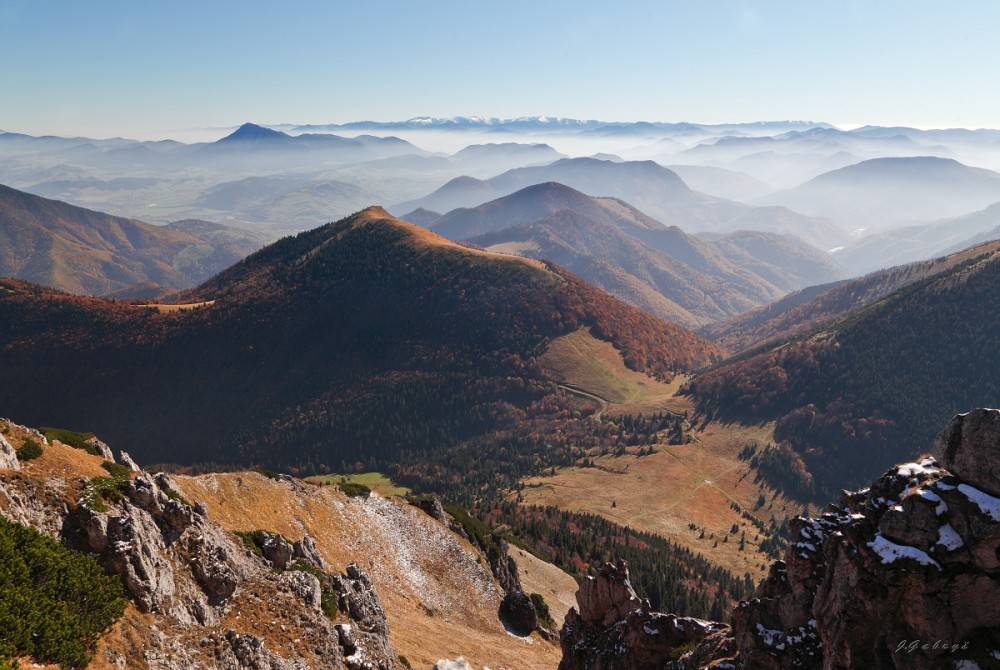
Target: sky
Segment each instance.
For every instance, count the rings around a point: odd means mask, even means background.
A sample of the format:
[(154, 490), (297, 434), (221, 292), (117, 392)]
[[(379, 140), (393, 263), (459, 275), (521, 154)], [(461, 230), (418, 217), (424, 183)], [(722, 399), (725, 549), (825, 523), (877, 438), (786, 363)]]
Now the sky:
[(170, 137), (191, 129), (228, 129), (247, 120), (263, 124), (401, 120), (418, 116), (556, 116), (613, 121), (658, 121), (712, 123), (791, 119), (829, 122), (844, 128), (868, 124), (922, 127), (1000, 128), (1000, 93), (995, 69), (1000, 59), (1000, 3), (991, 0), (948, 3), (917, 0), (615, 1), (345, 0), (306, 2), (210, 1), (0, 0), (0, 130), (24, 133), (148, 139)]

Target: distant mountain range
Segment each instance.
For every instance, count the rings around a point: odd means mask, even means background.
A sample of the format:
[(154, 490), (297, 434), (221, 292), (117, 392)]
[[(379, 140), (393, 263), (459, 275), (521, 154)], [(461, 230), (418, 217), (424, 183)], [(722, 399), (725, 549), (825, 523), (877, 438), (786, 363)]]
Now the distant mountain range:
[[(142, 461), (257, 463), (271, 467), (342, 470), (342, 463), (362, 463), (417, 482), (434, 467), (433, 480), (448, 491), (452, 475), (508, 485), (539, 467), (578, 457), (574, 445), (548, 446), (575, 402), (542, 372), (537, 358), (551, 339), (583, 328), (615, 346), (629, 367), (664, 380), (722, 358), (722, 349), (690, 332), (626, 305), (550, 264), (460, 247), (424, 229), (392, 218), (383, 209), (370, 208), (352, 217), (267, 246), (189, 293), (189, 301), (209, 305), (165, 315), (111, 301), (78, 298), (5, 279), (0, 290), (0, 319), (9, 324), (0, 333), (0, 363), (8, 376), (0, 394), (0, 407), (29, 421), (94, 429)], [(164, 441), (156, 435), (173, 435), (182, 424), (202, 427), (180, 439)]]
[(385, 122), (362, 121), (340, 124), (284, 125), (280, 127), (300, 132), (317, 131), (367, 129), (374, 130), (451, 129), (495, 129), (500, 128), (514, 130), (560, 130), (575, 131), (608, 128), (645, 127), (670, 131), (683, 131), (710, 129), (714, 131), (779, 132), (805, 128), (830, 127), (829, 124), (804, 121), (781, 121), (726, 124), (706, 124), (659, 122), (615, 122), (544, 116), (534, 116), (511, 118), (504, 118), (481, 116), (458, 116), (454, 117), (416, 117), (405, 121)]
[(666, 227), (624, 202), (610, 198), (593, 198), (556, 182), (531, 186), (474, 208), (461, 208), (440, 216), (423, 209), (403, 216), (453, 240), (464, 240), (489, 249), (551, 260), (573, 271), (587, 281), (659, 317), (690, 327), (725, 318), (776, 298), (791, 290), (840, 277), (840, 269), (826, 254), (795, 239), (767, 233), (734, 232), (708, 240), (692, 236), (675, 227)]
[(586, 158), (560, 160), (550, 165), (515, 169), (488, 180), (480, 180), (469, 177), (457, 177), (426, 197), (394, 205), (391, 211), (401, 214), (420, 208), (441, 212), (463, 207), (472, 207), (538, 183), (557, 182), (591, 195), (612, 197), (623, 200), (668, 226), (675, 225), (691, 232), (730, 232), (743, 229), (794, 235), (822, 249), (829, 249), (844, 244), (848, 239), (846, 233), (828, 220), (801, 215), (782, 207), (754, 207), (692, 191), (674, 172), (652, 161), (613, 162)]
[(97, 212), (0, 186), (0, 276), (15, 277), (78, 294), (93, 295), (127, 292), (131, 286), (151, 283), (167, 290), (187, 288), (222, 270), (262, 246), (266, 240), (257, 234), (207, 222), (184, 221), (161, 227)]
[(767, 195), (755, 202), (759, 204), (785, 206), (807, 214), (826, 217), (850, 230), (881, 231), (907, 221), (926, 221), (962, 215), (979, 210), (1000, 201), (1000, 173), (968, 166), (951, 159), (928, 156), (872, 159), (820, 175), (796, 188)]
[(1000, 238), (1000, 201), (982, 210), (958, 217), (935, 221), (921, 225), (895, 228), (864, 237), (836, 254), (836, 259), (855, 275), (883, 268), (941, 256), (956, 252), (982, 242)]

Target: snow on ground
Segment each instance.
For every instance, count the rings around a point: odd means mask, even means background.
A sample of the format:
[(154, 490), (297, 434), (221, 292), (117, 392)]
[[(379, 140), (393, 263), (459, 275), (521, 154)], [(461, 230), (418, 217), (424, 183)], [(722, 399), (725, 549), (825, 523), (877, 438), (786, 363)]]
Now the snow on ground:
[(923, 565), (932, 565), (941, 570), (941, 566), (925, 552), (917, 548), (905, 545), (900, 545), (892, 542), (879, 533), (876, 536), (874, 541), (867, 543), (881, 558), (884, 564), (890, 564), (901, 558), (908, 558), (914, 560)]

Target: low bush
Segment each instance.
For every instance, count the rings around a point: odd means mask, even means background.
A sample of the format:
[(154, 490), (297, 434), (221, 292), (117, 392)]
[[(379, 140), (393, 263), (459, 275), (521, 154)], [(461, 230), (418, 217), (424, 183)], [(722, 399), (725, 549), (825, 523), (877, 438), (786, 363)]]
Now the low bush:
[(97, 640), (124, 613), (127, 603), (120, 578), (106, 575), (94, 559), (81, 552), (73, 551), (30, 528), (0, 518), (0, 669), (16, 667), (12, 659), (18, 656), (30, 656), (37, 662), (58, 664), (64, 667), (85, 667), (88, 663)]
[(16, 450), (16, 454), (19, 461), (28, 461), (40, 457), (43, 452), (42, 446), (38, 442), (31, 438), (25, 438), (24, 442), (22, 447)]
[(48, 427), (41, 427), (40, 432), (50, 441), (57, 440), (69, 446), (83, 450), (92, 455), (100, 455), (100, 453), (94, 445), (88, 443), (89, 440), (95, 437), (94, 433), (73, 431), (67, 429)]

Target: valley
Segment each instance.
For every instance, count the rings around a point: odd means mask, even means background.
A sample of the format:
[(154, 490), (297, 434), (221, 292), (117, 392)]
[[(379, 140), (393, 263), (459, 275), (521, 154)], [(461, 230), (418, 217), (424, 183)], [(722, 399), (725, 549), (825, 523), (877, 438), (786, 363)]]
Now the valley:
[[(314, 537), (321, 559), (339, 572), (356, 562), (380, 596), (394, 653), (415, 668), (460, 655), (477, 667), (553, 669), (570, 657), (553, 642), (562, 621), (573, 627), (576, 588), (624, 557), (635, 594), (655, 609), (722, 622), (771, 578), (795, 527), (846, 488), (859, 486), (932, 441), (935, 429), (964, 408), (997, 404), (996, 319), (988, 305), (998, 289), (993, 190), (1000, 177), (949, 158), (880, 157), (891, 141), (824, 128), (785, 128), (779, 141), (766, 128), (690, 127), (672, 144), (615, 154), (573, 155), (568, 137), (545, 127), (551, 143), (481, 142), (444, 154), (389, 134), (347, 137), (246, 124), (216, 142), (158, 147), (124, 144), (146, 157), (130, 182), (111, 175), (122, 142), (98, 142), (84, 151), (72, 140), (0, 136), (0, 175), (72, 170), (70, 154), (100, 158), (103, 183), (84, 187), (58, 181), (0, 190), (0, 295), (1, 410), (26, 425), (70, 427), (53, 434), (77, 441), (92, 432), (149, 469), (171, 473), (154, 485), (218, 524), (221, 546), (276, 532), (290, 544)], [(96, 491), (122, 515), (145, 503), (144, 475), (128, 475), (55, 441), (21, 468), (35, 488), (52, 479), (73, 515), (88, 515)], [(169, 654), (179, 654), (191, 635), (180, 609), (147, 605), (134, 582), (133, 605), (97, 648), (93, 668), (130, 655), (153, 624), (170, 632)], [(55, 195), (93, 204), (131, 189), (170, 188), (164, 169), (184, 163), (198, 166), (204, 178), (158, 200), (174, 209), (154, 225), (49, 199)], [(252, 599), (221, 607), (210, 587), (203, 605), (183, 569), (174, 585), (222, 632), (243, 630), (248, 619), (271, 645), (293, 655), (300, 629), (280, 626)], [(880, 182), (898, 205), (914, 188), (953, 202), (917, 225), (873, 207), (871, 231), (852, 230), (855, 210)], [(775, 188), (777, 158), (744, 153), (765, 140), (812, 148), (811, 162), (829, 164), (799, 187)], [(500, 602), (539, 593), (553, 620), (516, 636)], [(21, 508), (20, 474), (0, 511), (39, 523)], [(30, 431), (9, 423), (14, 465)], [(240, 557), (234, 565), (253, 584), (271, 583)], [(845, 166), (827, 152), (848, 143), (859, 159)], [(712, 165), (665, 164), (680, 155), (711, 158)], [(897, 256), (914, 262), (853, 276)], [(40, 141), (53, 145), (47, 158), (32, 153)], [(219, 655), (233, 648), (212, 636)]]

